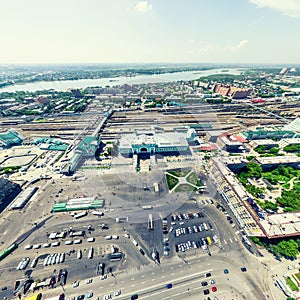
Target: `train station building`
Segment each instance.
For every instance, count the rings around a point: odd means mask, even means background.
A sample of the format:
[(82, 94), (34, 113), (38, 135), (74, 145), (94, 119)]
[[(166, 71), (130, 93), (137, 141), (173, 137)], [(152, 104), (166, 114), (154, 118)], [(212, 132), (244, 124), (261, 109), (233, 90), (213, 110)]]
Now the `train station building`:
[(135, 154), (140, 155), (144, 154), (147, 155), (153, 155), (157, 154), (166, 155), (171, 155), (181, 153), (189, 153), (189, 144), (195, 140), (196, 134), (195, 130), (188, 127), (179, 127), (174, 129), (174, 131), (170, 132), (158, 132), (154, 129), (149, 131), (136, 131), (135, 133), (123, 135), (120, 140), (119, 147), (119, 152), (124, 156), (131, 156)]

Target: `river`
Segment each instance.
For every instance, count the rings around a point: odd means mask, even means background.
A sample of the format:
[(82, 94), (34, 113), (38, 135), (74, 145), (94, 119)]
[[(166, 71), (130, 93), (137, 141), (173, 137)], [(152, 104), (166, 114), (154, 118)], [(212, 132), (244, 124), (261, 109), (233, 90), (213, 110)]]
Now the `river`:
[(58, 91), (65, 91), (71, 88), (77, 88), (82, 89), (82, 88), (99, 86), (103, 87), (108, 86), (113, 86), (127, 84), (131, 85), (136, 84), (141, 84), (165, 82), (171, 82), (183, 80), (194, 80), (199, 78), (199, 77), (217, 74), (233, 74), (237, 75), (242, 73), (243, 69), (231, 68), (226, 68), (226, 73), (224, 71), (224, 69), (215, 69), (199, 71), (190, 71), (169, 73), (153, 75), (139, 75), (131, 77), (122, 76), (118, 77), (110, 78), (88, 79), (73, 80), (57, 81), (43, 81), (21, 84), (17, 84), (9, 86), (2, 88), (0, 88), (0, 92), (8, 92), (25, 91), (34, 92), (40, 90), (45, 90), (54, 89)]

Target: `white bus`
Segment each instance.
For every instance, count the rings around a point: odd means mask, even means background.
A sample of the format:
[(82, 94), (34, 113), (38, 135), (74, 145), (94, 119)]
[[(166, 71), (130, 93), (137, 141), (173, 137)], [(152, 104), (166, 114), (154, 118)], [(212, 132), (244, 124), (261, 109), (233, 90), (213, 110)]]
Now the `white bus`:
[(86, 217), (88, 213), (89, 212), (85, 211), (74, 215), (74, 219), (78, 219), (84, 217), (85, 215)]
[(89, 250), (88, 254), (88, 258), (91, 259), (93, 258), (94, 250), (94, 249), (92, 246)]

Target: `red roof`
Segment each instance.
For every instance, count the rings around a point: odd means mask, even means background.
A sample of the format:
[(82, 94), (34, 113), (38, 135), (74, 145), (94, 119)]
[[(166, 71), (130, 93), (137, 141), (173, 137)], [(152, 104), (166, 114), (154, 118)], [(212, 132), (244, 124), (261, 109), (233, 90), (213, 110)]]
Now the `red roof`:
[(238, 135), (233, 136), (240, 142), (242, 143), (246, 143), (248, 141), (242, 137)]
[(216, 144), (211, 144), (208, 146), (202, 146), (197, 148), (197, 150), (202, 151), (211, 151), (218, 150), (218, 148)]

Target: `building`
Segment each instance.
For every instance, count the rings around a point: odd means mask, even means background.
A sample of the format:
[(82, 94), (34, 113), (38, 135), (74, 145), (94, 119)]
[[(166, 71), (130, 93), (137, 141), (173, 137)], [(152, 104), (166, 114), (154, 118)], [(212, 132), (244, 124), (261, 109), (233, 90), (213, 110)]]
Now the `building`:
[(21, 188), (19, 184), (13, 182), (3, 178), (0, 178), (0, 213), (14, 200), (21, 191)]
[(300, 132), (300, 118), (297, 118), (290, 123), (284, 126), (283, 129), (288, 131), (292, 131), (299, 134)]
[(86, 197), (84, 198), (76, 198), (70, 199), (66, 202), (60, 202), (55, 204), (52, 209), (52, 212), (56, 212), (75, 211), (82, 210), (99, 209), (104, 207), (104, 200), (102, 199), (97, 199), (94, 197)]
[[(262, 210), (261, 208), (236, 177), (234, 173), (245, 166), (247, 164), (247, 160), (243, 157), (222, 157), (222, 159), (218, 158), (212, 158), (209, 162), (208, 166), (211, 175), (218, 187), (218, 191), (227, 203), (232, 212), (235, 216), (237, 220), (248, 236), (265, 237), (269, 239), (292, 236), (300, 236), (300, 216), (299, 212), (279, 213), (270, 214)], [(276, 167), (281, 164), (290, 165), (299, 169), (300, 169), (300, 158), (295, 156), (293, 157), (259, 157), (254, 160), (262, 166), (264, 171)]]
[(195, 140), (196, 135), (195, 130), (188, 127), (178, 127), (180, 128), (175, 128), (173, 132), (155, 132), (154, 130), (137, 132), (132, 134), (129, 134), (122, 136), (119, 146), (119, 151), (122, 155), (127, 156), (131, 156), (134, 154), (147, 154), (151, 155), (158, 154), (165, 155), (183, 153), (189, 152), (189, 144)]
[(289, 130), (250, 130), (246, 132), (242, 132), (240, 135), (246, 139), (250, 141), (251, 140), (270, 139), (275, 139), (292, 138), (296, 135), (295, 134), (293, 131)]
[(49, 97), (46, 95), (41, 95), (37, 97), (35, 101), (40, 104), (45, 105), (50, 103)]
[(70, 160), (61, 166), (61, 173), (66, 174), (70, 174), (74, 172), (80, 166), (81, 162), (85, 159), (94, 157), (96, 152), (100, 145), (101, 141), (97, 136), (93, 135), (86, 135), (81, 141), (73, 151), (72, 158), (71, 156)]
[(245, 150), (244, 144), (240, 139), (235, 136), (228, 133), (222, 133), (224, 134), (220, 134), (217, 139), (217, 144), (219, 147), (219, 148), (228, 152), (241, 152)]
[(21, 145), (24, 139), (18, 132), (12, 129), (11, 129), (4, 133), (0, 133), (0, 148), (8, 148), (15, 145)]
[(213, 92), (220, 94), (226, 97), (229, 97), (233, 99), (243, 99), (249, 97), (252, 90), (250, 89), (240, 88), (235, 86), (229, 85), (225, 85), (217, 83), (218, 84), (215, 84), (213, 88)]

